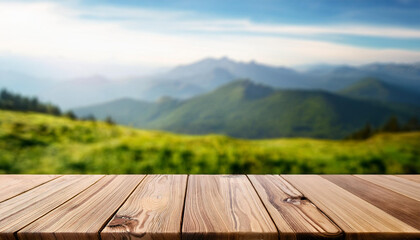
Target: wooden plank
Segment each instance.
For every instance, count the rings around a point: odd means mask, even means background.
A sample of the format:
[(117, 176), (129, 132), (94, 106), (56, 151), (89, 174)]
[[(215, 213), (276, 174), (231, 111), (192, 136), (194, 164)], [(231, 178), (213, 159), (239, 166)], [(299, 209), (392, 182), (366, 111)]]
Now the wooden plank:
[(1, 203), (0, 204), (0, 239), (15, 239), (14, 233), (32, 222), (46, 214), (63, 203), (81, 192), (104, 176), (94, 175), (86, 176), (74, 175), (69, 175), (58, 178)]
[(187, 175), (148, 175), (130, 196), (124, 204), (118, 211), (114, 217), (107, 225), (101, 233), (102, 240), (115, 239), (181, 239), (181, 225), (184, 203), (187, 180)]
[(296, 189), (278, 175), (248, 175), (257, 192), (271, 216), (279, 231), (280, 239), (317, 239), (321, 238), (328, 239), (342, 239), (342, 231), (330, 220), (321, 212)]
[(389, 189), (396, 192), (417, 200), (420, 201), (420, 183), (414, 182), (413, 181), (398, 177), (390, 175), (355, 175), (355, 176), (378, 185)]
[(410, 180), (415, 182), (420, 183), (420, 175), (396, 175), (396, 176)]
[(20, 239), (98, 239), (100, 230), (108, 221), (129, 196), (144, 177), (144, 175), (107, 175), (88, 189), (48, 214), (19, 231), (17, 234)]
[(322, 177), (332, 182), (357, 196), (381, 209), (389, 214), (414, 227), (420, 230), (420, 203), (413, 199), (400, 194), (388, 189), (366, 181), (362, 179), (349, 175), (324, 175)]
[(2, 202), (13, 197), (29, 190), (40, 185), (59, 177), (59, 175), (0, 175), (0, 202)]
[(300, 191), (344, 231), (346, 239), (415, 239), (420, 237), (419, 231), (413, 227), (407, 224), (378, 208), (329, 181), (317, 175), (281, 175)]
[(278, 239), (278, 233), (274, 224), (248, 179), (243, 175), (193, 175), (189, 177), (182, 229), (182, 239)]

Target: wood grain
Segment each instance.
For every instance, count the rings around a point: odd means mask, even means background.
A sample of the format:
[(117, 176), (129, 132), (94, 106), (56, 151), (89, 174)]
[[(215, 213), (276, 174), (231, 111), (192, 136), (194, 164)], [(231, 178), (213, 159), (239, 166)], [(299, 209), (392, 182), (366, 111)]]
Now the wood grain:
[(0, 175), (0, 202), (2, 202), (17, 195), (27, 191), (33, 188), (52, 180), (59, 177), (59, 175)]
[(280, 239), (342, 239), (342, 234), (341, 230), (309, 201), (296, 189), (278, 175), (248, 175), (257, 192), (275, 223), (279, 231)]
[(14, 233), (37, 219), (41, 217), (81, 192), (93, 184), (103, 176), (95, 175), (86, 175), (82, 176), (78, 175), (71, 175), (58, 178), (44, 184), (10, 199), (0, 203), (0, 239), (15, 239)]
[(395, 175), (398, 177), (404, 178), (415, 182), (420, 183), (420, 175), (414, 175), (410, 174), (412, 175)]
[(418, 201), (420, 201), (420, 183), (414, 182), (410, 180), (390, 175), (355, 175), (355, 176), (378, 185), (389, 189), (396, 192), (417, 200)]
[(169, 239), (181, 239), (181, 225), (184, 203), (187, 180), (187, 175), (148, 175), (136, 189), (118, 211), (114, 217), (107, 225), (101, 233), (102, 240), (117, 239), (160, 239), (164, 240)]
[(323, 239), (340, 238), (364, 240), (379, 239), (395, 240), (400, 239), (420, 239), (420, 226), (419, 175), (281, 175), (210, 175), (146, 175), (67, 175), (63, 176), (43, 175), (0, 175), (0, 216), (0, 239), (152, 239), (279, 239)]
[(278, 233), (275, 226), (247, 177), (242, 175), (193, 175), (189, 177), (185, 206), (182, 230), (182, 239), (278, 239)]
[(100, 230), (124, 202), (144, 177), (144, 175), (107, 175), (101, 179), (85, 191), (75, 197), (48, 214), (19, 231), (17, 234), (20, 239), (98, 239)]
[(357, 196), (381, 209), (389, 214), (414, 227), (420, 230), (420, 203), (413, 199), (400, 194), (388, 189), (366, 181), (362, 179), (349, 175), (323, 175), (322, 177), (332, 182)]
[(415, 239), (420, 237), (420, 234), (418, 230), (387, 213), (380, 209), (329, 181), (317, 175), (281, 175), (306, 196), (311, 201), (334, 221), (345, 233), (346, 239)]
[(0, 203), (8, 199), (20, 194), (40, 185), (59, 177), (59, 175), (16, 175), (11, 174), (7, 175), (0, 175)]

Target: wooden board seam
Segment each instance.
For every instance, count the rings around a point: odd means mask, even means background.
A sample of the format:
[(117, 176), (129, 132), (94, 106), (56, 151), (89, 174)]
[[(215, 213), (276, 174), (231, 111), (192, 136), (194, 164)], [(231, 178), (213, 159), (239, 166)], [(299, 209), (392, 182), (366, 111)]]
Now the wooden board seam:
[[(28, 226), (46, 215), (58, 208), (64, 204), (68, 202), (85, 191), (91, 187), (103, 178), (106, 176), (104, 174), (103, 176), (83, 190), (76, 194), (72, 197), (65, 201), (49, 211), (42, 215), (41, 215), (33, 221), (29, 223), (13, 233), (14, 236), (16, 240), (19, 240), (17, 233), (24, 228)], [(59, 178), (55, 178), (53, 180), (57, 179)]]
[(355, 177), (352, 175), (324, 175), (323, 178), (343, 188), (354, 195), (373, 205), (394, 217), (419, 230), (420, 230), (420, 206), (416, 200), (403, 195), (360, 178)]
[(182, 235), (182, 239), (267, 239), (278, 240), (278, 231), (271, 217), (266, 210), (255, 190), (245, 175), (191, 175), (189, 181), (186, 200)]
[(405, 196), (411, 198), (420, 202), (420, 196), (417, 195), (415, 196), (411, 194), (412, 192), (406, 193), (408, 192), (402, 191), (400, 190), (404, 188), (396, 188), (391, 186), (393, 185), (380, 184), (384, 182), (378, 182), (374, 179), (367, 179), (366, 177), (372, 176), (377, 177), (379, 176), (387, 179), (392, 182), (392, 178), (396, 178), (393, 180), (400, 179), (400, 181), (403, 181), (410, 182), (413, 184), (418, 185), (420, 184), (416, 182), (411, 180), (399, 177), (392, 175), (387, 175), (369, 174), (365, 174), (367, 175), (361, 174), (352, 174), (352, 176), (359, 178), (376, 185), (379, 187), (388, 189), (394, 192)]
[(190, 174), (187, 174), (187, 176), (185, 190), (183, 205), (181, 217), (180, 230), (181, 238), (182, 240), (182, 233), (184, 232), (182, 232), (184, 216), (185, 211), (186, 201), (188, 186)]
[[(412, 174), (401, 174), (403, 175), (399, 174), (401, 175), (393, 175), (398, 177), (401, 178), (406, 179), (411, 181), (414, 182), (420, 183), (420, 179), (419, 175), (417, 174), (418, 175)], [(415, 178), (415, 177), (419, 177), (419, 178)]]
[(63, 176), (64, 175), (58, 175), (57, 177), (53, 178), (42, 183), (31, 188), (17, 194), (13, 196), (8, 198), (1, 201), (0, 202), (0, 203), (6, 201), (22, 194), (31, 190), (47, 183), (54, 180), (59, 178)]
[(277, 225), (274, 220), (267, 208), (267, 207), (264, 203), (264, 202), (259, 194), (251, 180), (249, 179), (248, 174), (245, 174), (246, 177), (250, 183), (257, 195), (265, 209), (274, 225), (277, 231), (278, 236), (280, 237), (280, 232)]
[(133, 193), (146, 178), (149, 175), (145, 174), (143, 178), (139, 182), (132, 190), (128, 195), (126, 198), (115, 211), (113, 214), (111, 214), (109, 218), (105, 221), (103, 225), (99, 230), (97, 234), (98, 234), (98, 239), (101, 240), (101, 233), (103, 230), (113, 218), (116, 214), (129, 198)]
[(305, 199), (306, 199), (321, 213), (328, 219), (330, 220), (330, 222), (334, 224), (341, 232), (341, 239), (346, 239), (346, 235), (345, 231), (341, 228), (340, 227), (333, 219), (320, 208), (314, 203), (311, 199), (304, 195), (302, 191), (291, 183), (291, 182), (284, 178), (280, 175), (279, 175), (283, 180), (287, 182), (299, 191)]
[[(333, 211), (334, 209), (323, 203), (324, 199), (328, 203), (328, 201), (334, 200), (333, 197), (322, 197), (320, 201), (316, 193), (325, 191), (328, 193), (333, 191), (331, 190), (335, 190), (340, 193), (342, 189), (344, 191), (341, 195), (349, 197), (347, 199), (359, 198), (364, 202), (365, 202), (404, 223), (405, 221), (392, 214), (388, 212), (379, 205), (373, 202), (366, 200), (365, 195), (352, 191), (347, 183), (350, 182), (350, 178), (353, 178), (359, 181), (360, 186), (358, 185), (356, 186), (362, 188), (363, 184), (367, 184), (372, 187), (376, 187), (382, 191), (382, 192), (389, 191), (389, 193), (395, 193), (395, 196), (400, 195), (405, 198), (415, 201), (417, 200), (408, 196), (394, 190), (381, 185), (380, 186), (381, 182), (376, 183), (357, 176), (358, 175), (347, 175), (349, 180), (348, 182), (335, 182), (333, 178), (328, 178), (328, 175), (317, 174), (318, 178), (326, 180), (324, 182), (319, 180), (320, 185), (319, 186), (323, 185), (320, 183), (326, 184), (330, 187), (326, 189), (320, 188), (316, 184), (318, 181), (314, 178), (307, 178), (309, 179), (313, 179), (313, 181), (301, 181), (297, 177), (292, 175), (288, 178), (287, 175), (276, 174), (278, 175), (272, 175), (274, 180), (272, 182), (273, 186), (282, 181), (283, 179), (285, 185), (287, 183), (294, 188), (300, 192), (299, 196), (285, 196), (290, 194), (286, 193), (286, 195), (274, 195), (276, 202), (282, 203), (279, 201), (288, 202), (289, 199), (295, 201), (306, 200), (310, 204), (312, 209), (319, 211), (318, 217), (321, 217), (321, 215), (325, 217), (324, 221), (329, 220), (341, 233), (336, 235), (336, 239), (342, 239), (353, 238), (359, 231), (348, 230), (346, 225), (339, 226), (337, 223), (342, 224), (340, 216), (336, 217), (336, 211), (340, 212), (340, 208), (335, 208), (335, 212)], [(55, 207), (50, 210), (45, 210), (39, 213), (38, 212), (39, 216), (35, 214), (32, 218), (28, 220), (32, 222), (27, 223), (25, 222), (23, 227), (17, 226), (16, 228), (9, 232), (9, 236), (13, 239), (18, 240), (22, 239), (22, 236), (20, 236), (20, 232), (22, 231), (30, 225), (37, 221), (40, 221), (41, 218), (45, 218), (46, 215), (53, 215), (52, 212), (57, 210), (57, 208), (61, 208), (65, 204), (67, 205), (68, 203), (81, 195), (86, 195), (86, 191), (92, 192), (93, 188), (100, 189), (98, 186), (101, 181), (103, 182), (104, 178), (110, 177), (109, 174), (100, 174), (93, 178), (88, 182), (81, 181), (73, 182), (73, 186), (84, 182), (83, 186), (80, 187), (76, 190), (71, 192), (71, 194), (67, 194), (66, 197), (62, 197), (63, 202), (57, 203), (57, 206), (53, 205), (49, 207)], [(137, 196), (136, 192), (140, 190), (144, 186), (148, 185), (147, 178), (155, 175), (146, 174), (148, 175), (141, 175), (144, 177), (139, 180), (136, 177), (136, 181), (130, 181), (130, 187), (125, 187), (124, 195), (128, 196), (124, 198), (119, 197), (119, 201), (114, 204), (112, 209), (109, 209), (108, 208), (107, 214), (100, 218), (95, 219), (102, 219), (90, 233), (92, 234), (89, 236), (99, 240), (104, 239), (101, 235), (105, 230), (107, 226), (118, 213), (118, 211), (122, 210), (124, 205), (129, 203), (130, 197)], [(261, 188), (259, 182), (254, 180), (254, 176), (258, 175), (246, 174), (242, 174), (243, 178), (240, 184), (248, 182), (252, 185), (247, 187), (249, 194), (252, 194), (255, 203), (258, 203), (258, 198), (262, 206), (259, 207), (261, 212), (265, 211), (269, 215), (264, 218), (264, 222), (268, 224), (270, 220), (267, 218), (270, 218), (274, 226), (271, 229), (272, 237), (276, 237), (276, 233), (279, 238), (285, 237), (287, 238), (291, 236), (287, 235), (281, 235), (285, 233), (285, 232), (280, 225), (277, 225), (275, 221), (278, 221), (276, 213), (272, 212), (272, 205), (266, 199), (265, 192), (261, 192)], [(171, 236), (176, 237), (180, 236), (180, 239), (184, 239), (184, 237), (187, 237), (188, 231), (183, 232), (183, 224), (189, 225), (185, 217), (189, 215), (188, 213), (187, 202), (189, 198), (187, 194), (190, 190), (194, 183), (195, 179), (193, 174), (185, 174), (182, 178), (182, 182), (186, 185), (181, 185), (177, 187), (177, 191), (179, 194), (184, 193), (184, 197), (183, 195), (176, 195), (179, 196), (176, 206), (177, 206), (177, 212), (176, 216), (178, 216), (176, 220), (171, 223), (175, 223), (175, 226), (173, 227), (173, 231), (177, 231), (178, 227), (176, 224), (180, 222), (180, 227), (179, 232)], [(25, 197), (21, 194), (27, 194), (38, 195), (33, 193), (42, 193), (41, 188), (44, 189), (44, 184), (50, 185), (54, 185), (58, 182), (62, 182), (66, 179), (66, 175), (55, 175), (50, 179), (46, 178), (41, 180), (36, 183), (38, 185), (31, 185), (29, 189), (15, 195), (4, 200), (0, 201), (1, 204), (8, 200), (19, 200), (14, 198), (18, 197), (19, 199)], [(379, 228), (380, 231), (376, 232), (372, 230), (366, 231), (362, 227), (361, 235), (367, 233), (371, 234), (370, 237), (381, 236), (381, 234), (388, 234), (392, 237), (394, 233), (396, 237), (400, 235), (397, 234), (407, 234), (403, 236), (410, 236), (417, 240), (418, 232), (411, 232), (405, 228), (401, 227), (400, 231), (383, 231)], [(209, 231), (204, 234), (211, 235), (217, 236), (215, 235), (222, 233), (217, 231)], [(416, 182), (409, 179), (404, 178), (396, 175), (389, 175), (391, 176), (395, 176), (395, 178), (407, 180), (407, 182)], [(365, 220), (371, 218), (363, 212), (370, 212), (370, 207), (367, 211), (361, 212), (361, 216), (366, 216)], [(241, 232), (243, 238), (247, 234), (252, 234), (254, 231), (250, 231), (246, 232)], [(115, 185), (114, 189), (121, 189), (123, 185)], [(206, 196), (212, 198), (213, 194), (207, 192)], [(24, 200), (23, 199), (23, 203), (28, 203), (32, 204), (32, 201)], [(357, 216), (353, 214), (351, 210), (347, 212), (352, 216)], [(78, 228), (74, 229), (75, 233), (78, 233)], [(297, 231), (297, 232), (305, 234), (305, 231)], [(372, 192), (368, 191), (369, 195), (370, 193), (374, 198), (375, 194), (372, 195)], [(343, 202), (338, 201), (334, 201), (338, 204), (340, 204)], [(304, 194), (301, 189), (305, 191), (308, 195)], [(45, 206), (44, 202), (41, 202), (40, 207), (41, 205)], [(347, 192), (353, 196), (345, 194), (343, 193)], [(348, 221), (342, 220), (346, 222), (345, 224), (348, 222), (352, 223), (352, 221)], [(328, 215), (331, 215), (336, 220), (334, 220)], [(171, 202), (169, 202), (169, 208), (171, 208)], [(360, 219), (360, 220), (364, 219), (360, 217), (354, 219)], [(369, 225), (371, 223), (368, 221), (365, 222)], [(13, 184), (9, 184), (9, 186), (16, 186)], [(203, 185), (205, 190), (207, 185)], [(345, 202), (346, 198), (341, 198)], [(358, 206), (358, 204), (353, 204), (354, 206)], [(115, 212), (110, 210), (112, 210), (116, 208)], [(223, 189), (223, 183), (219, 188), (222, 187)], [(101, 198), (97, 198), (100, 202)], [(348, 202), (351, 204), (356, 202)], [(346, 228), (346, 232), (342, 230)], [(23, 184), (27, 181), (22, 181)], [(372, 210), (372, 213), (377, 213)], [(394, 198), (399, 199), (398, 196)], [(414, 188), (415, 192), (418, 191)], [(255, 192), (256, 196), (252, 193)], [(317, 200), (314, 202), (311, 200)], [(365, 206), (362, 203), (361, 206)], [(352, 228), (352, 225), (348, 225)], [(81, 213), (83, 216), (84, 212)], [(70, 186), (72, 184), (67, 184)], [(108, 219), (108, 214), (110, 215)], [(263, 179), (263, 176), (260, 178)], [(405, 223), (409, 225), (411, 224)], [(411, 226), (415, 228), (415, 226)], [(304, 235), (305, 237), (308, 235)], [(374, 225), (371, 226), (375, 227)]]

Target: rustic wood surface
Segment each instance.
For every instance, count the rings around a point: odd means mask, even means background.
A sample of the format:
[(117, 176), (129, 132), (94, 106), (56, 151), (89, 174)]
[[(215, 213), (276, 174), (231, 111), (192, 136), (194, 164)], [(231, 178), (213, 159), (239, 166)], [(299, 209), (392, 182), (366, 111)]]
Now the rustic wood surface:
[(22, 193), (51, 180), (60, 177), (57, 175), (0, 175), (0, 187), (1, 185), (0, 194), (0, 202), (1, 202)]
[(386, 188), (380, 187), (374, 184), (353, 176), (345, 175), (325, 175), (323, 177), (368, 202), (372, 204), (391, 215), (412, 226), (420, 230), (420, 204), (418, 201), (395, 192)]
[(250, 175), (249, 178), (257, 191), (278, 229), (281, 234), (282, 239), (294, 239), (299, 238), (303, 239), (315, 236), (323, 236), (329, 239), (340, 239), (342, 235), (341, 230), (320, 211), (312, 204), (308, 200), (304, 198), (302, 194), (286, 181), (278, 175)]
[(410, 180), (420, 183), (420, 175), (396, 175), (396, 176)]
[(214, 239), (215, 235), (219, 239), (278, 239), (278, 233), (275, 226), (261, 201), (246, 176), (242, 175), (193, 175), (189, 177), (185, 206), (182, 231), (183, 233), (183, 239)]
[(357, 239), (365, 240), (388, 239), (420, 239), (420, 175), (241, 175), (61, 175), (0, 175), (0, 239), (157, 239), (322, 239)]
[(318, 175), (281, 175), (288, 181), (299, 190), (338, 225), (345, 233), (346, 239), (386, 239), (392, 235), (392, 239), (402, 239), (411, 238), (415, 239), (420, 237), (420, 230), (417, 229), (398, 219), (377, 207), (353, 194), (338, 186), (332, 182)]
[(187, 175), (148, 175), (142, 182), (136, 190), (132, 193), (130, 197), (118, 211), (111, 221), (107, 225), (101, 233), (102, 239), (169, 239), (181, 239), (181, 225), (187, 179)]
[(100, 231), (105, 222), (107, 222), (124, 202), (144, 177), (143, 175), (108, 175), (101, 179), (95, 184), (78, 195), (28, 226), (18, 232), (18, 237), (22, 239), (33, 239), (37, 238), (48, 239), (97, 239)]
[(387, 188), (391, 190), (407, 196), (417, 200), (420, 201), (420, 183), (413, 182), (413, 181), (395, 176), (389, 175), (384, 176), (378, 175), (354, 175), (356, 176), (363, 179), (373, 183), (382, 187)]
[(93, 175), (80, 176), (72, 175), (61, 177), (40, 186), (15, 197), (0, 203), (0, 239), (14, 239), (13, 234), (27, 225), (43, 216), (55, 208), (59, 206), (81, 192), (101, 178), (103, 176)]

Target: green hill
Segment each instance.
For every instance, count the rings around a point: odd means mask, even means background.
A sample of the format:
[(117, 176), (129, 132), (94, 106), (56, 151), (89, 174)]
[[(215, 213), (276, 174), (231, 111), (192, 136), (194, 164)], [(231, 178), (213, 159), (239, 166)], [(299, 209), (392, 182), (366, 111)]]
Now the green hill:
[[(242, 80), (225, 85), (209, 93), (183, 101), (178, 101), (171, 99), (163, 102), (151, 103), (138, 102), (137, 107), (135, 103), (125, 106), (119, 103), (117, 108), (112, 105), (116, 103), (105, 104), (74, 110), (78, 115), (92, 113), (100, 118), (106, 115), (110, 115), (120, 123), (127, 124), (142, 128), (157, 129), (189, 134), (207, 134), (212, 133), (228, 135), (234, 137), (255, 139), (260, 138), (295, 137), (342, 138), (355, 131), (368, 122), (375, 126), (380, 125), (393, 115), (398, 116), (403, 122), (413, 116), (420, 116), (420, 108), (407, 106), (390, 106), (389, 104), (356, 99), (351, 98), (323, 91), (307, 90), (278, 90), (246, 80)], [(124, 115), (128, 111), (132, 117)]]
[[(420, 132), (378, 135), (363, 141), (343, 141), (304, 139), (242, 140), (219, 135), (194, 136), (180, 135), (155, 131), (147, 131), (107, 124), (103, 122), (80, 121), (40, 114), (5, 111), (0, 110), (0, 173), (270, 173), (274, 174), (281, 173), (420, 173)], [(258, 98), (265, 94), (263, 89), (258, 94), (252, 93), (249, 97)]]
[(379, 80), (375, 78), (365, 78), (348, 87), (338, 92), (341, 94), (352, 97), (363, 99), (368, 99), (381, 101), (385, 102), (402, 103), (417, 105), (420, 106), (420, 94), (411, 90), (388, 83)]
[(92, 115), (99, 119), (104, 119), (109, 116), (110, 116), (120, 124), (132, 126), (137, 126), (146, 128), (152, 122), (168, 114), (173, 110), (180, 105), (181, 101), (168, 97), (163, 97), (154, 103), (150, 102), (126, 98), (91, 106), (78, 108), (73, 111), (80, 117)]

